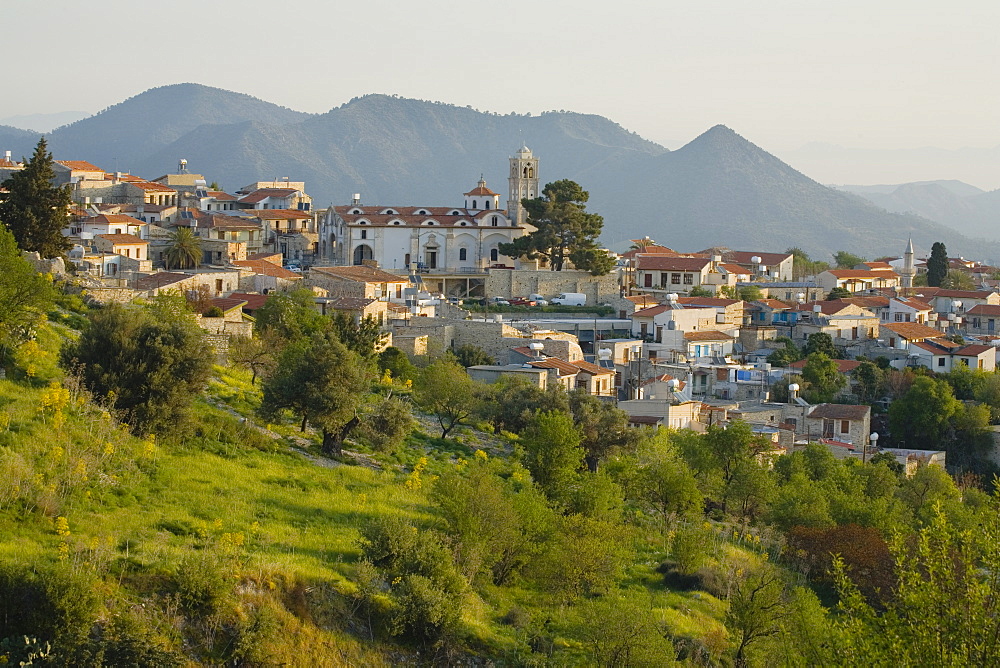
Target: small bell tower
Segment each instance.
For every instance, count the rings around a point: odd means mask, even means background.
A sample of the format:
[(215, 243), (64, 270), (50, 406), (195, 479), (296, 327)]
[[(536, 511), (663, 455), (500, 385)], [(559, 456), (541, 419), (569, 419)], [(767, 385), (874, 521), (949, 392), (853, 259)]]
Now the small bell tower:
[(528, 215), (520, 202), (524, 199), (533, 199), (540, 196), (538, 170), (538, 160), (527, 146), (522, 145), (514, 157), (510, 158), (509, 197), (507, 202), (508, 216), (514, 224), (519, 226), (525, 224)]

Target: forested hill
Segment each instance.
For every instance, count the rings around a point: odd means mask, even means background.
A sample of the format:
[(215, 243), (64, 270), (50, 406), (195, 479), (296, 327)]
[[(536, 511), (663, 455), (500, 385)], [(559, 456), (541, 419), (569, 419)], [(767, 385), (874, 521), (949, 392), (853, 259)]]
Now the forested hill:
[[(724, 126), (715, 127), (673, 153), (603, 117), (560, 111), (537, 115), (501, 114), (446, 104), (381, 95), (365, 95), (319, 116), (301, 113), (247, 96), (194, 84), (181, 84), (148, 90), (92, 117), (56, 130), (49, 138), (57, 159), (85, 159), (110, 170), (129, 171), (152, 178), (173, 170), (180, 158), (188, 159), (190, 168), (232, 190), (255, 180), (286, 177), (305, 181), (318, 206), (349, 202), (353, 193), (360, 193), (364, 203), (454, 205), (482, 174), (495, 192), (506, 193), (507, 159), (523, 142), (539, 156), (542, 183), (568, 177), (581, 183), (591, 194), (590, 209), (606, 217), (604, 242), (620, 250), (635, 236), (649, 235), (679, 250), (695, 250), (713, 245), (780, 250), (796, 245), (819, 257), (841, 248), (867, 256), (899, 253), (911, 235), (919, 249), (941, 239), (953, 253), (1000, 260), (1000, 246), (979, 243), (941, 225), (916, 216), (892, 214), (858, 198), (818, 184)], [(20, 150), (32, 135), (18, 134), (7, 141)]]

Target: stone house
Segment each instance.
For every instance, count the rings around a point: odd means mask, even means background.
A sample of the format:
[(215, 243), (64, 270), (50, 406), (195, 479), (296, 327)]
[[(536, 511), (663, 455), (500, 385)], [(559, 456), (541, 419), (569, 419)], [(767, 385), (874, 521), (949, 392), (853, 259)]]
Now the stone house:
[(323, 315), (331, 314), (336, 311), (348, 313), (357, 320), (370, 317), (376, 320), (379, 324), (384, 325), (388, 323), (388, 302), (368, 298), (348, 297), (336, 297), (328, 298), (318, 297), (316, 301), (317, 306)]
[(119, 273), (123, 271), (142, 272), (152, 271), (152, 264), (147, 257), (149, 242), (131, 234), (99, 234), (94, 236), (94, 246), (99, 252), (119, 255), (118, 269), (115, 273)]
[(405, 289), (411, 285), (408, 277), (400, 276), (383, 271), (374, 266), (358, 265), (359, 266), (315, 267), (309, 269), (305, 283), (309, 286), (314, 286), (324, 289), (332, 296), (345, 296), (369, 298), (380, 300), (402, 300), (406, 298)]
[(251, 292), (261, 292), (275, 290), (281, 291), (292, 290), (300, 286), (303, 280), (302, 275), (264, 260), (243, 260), (230, 263), (240, 270), (241, 276), (237, 290)]
[[(833, 404), (820, 404), (806, 408), (803, 421), (797, 423), (797, 433), (812, 438), (834, 439), (838, 441), (860, 446), (868, 444), (871, 431), (871, 410), (869, 406)], [(797, 418), (786, 416), (786, 423)]]
[(151, 297), (156, 295), (165, 290), (172, 290), (184, 294), (204, 291), (214, 297), (221, 297), (236, 290), (241, 277), (241, 272), (234, 270), (187, 270), (171, 272), (158, 272), (138, 277), (135, 288)]
[(891, 269), (833, 269), (822, 272), (816, 276), (816, 282), (828, 293), (836, 288), (841, 288), (853, 293), (899, 287), (899, 275)]

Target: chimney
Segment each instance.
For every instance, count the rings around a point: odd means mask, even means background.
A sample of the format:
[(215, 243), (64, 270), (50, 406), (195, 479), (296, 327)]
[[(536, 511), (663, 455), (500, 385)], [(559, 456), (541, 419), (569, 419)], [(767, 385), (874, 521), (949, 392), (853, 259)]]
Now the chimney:
[(10, 162), (11, 160), (12, 152), (9, 150), (5, 150), (4, 155), (6, 161)]

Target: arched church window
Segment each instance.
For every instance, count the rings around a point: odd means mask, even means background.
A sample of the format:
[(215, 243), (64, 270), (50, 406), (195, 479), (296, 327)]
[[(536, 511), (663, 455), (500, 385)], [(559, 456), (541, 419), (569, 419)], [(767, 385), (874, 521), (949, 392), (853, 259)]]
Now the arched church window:
[(495, 262), (498, 261), (499, 257), (498, 248), (494, 248), (490, 250), (490, 255), (491, 261)]
[(528, 169), (529, 168), (525, 167), (523, 169), (523, 177), (527, 178), (528, 174)]
[(484, 208), (488, 210), (492, 207), (490, 207), (490, 202), (487, 200), (484, 204)]
[(477, 206), (477, 202), (478, 201), (474, 200), (472, 202), (472, 208), (474, 209), (478, 208)]
[(467, 259), (467, 249), (463, 247), (459, 249), (459, 260), (462, 261), (466, 261)]
[(498, 216), (492, 216), (491, 219), (491, 225), (495, 227), (499, 226), (499, 220)]
[(534, 177), (533, 168), (530, 168), (529, 166), (528, 172), (528, 176), (529, 178), (533, 178)]

